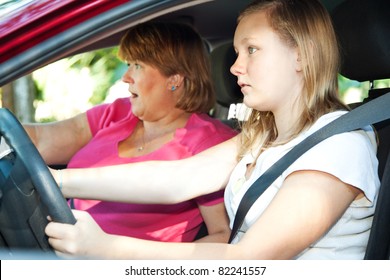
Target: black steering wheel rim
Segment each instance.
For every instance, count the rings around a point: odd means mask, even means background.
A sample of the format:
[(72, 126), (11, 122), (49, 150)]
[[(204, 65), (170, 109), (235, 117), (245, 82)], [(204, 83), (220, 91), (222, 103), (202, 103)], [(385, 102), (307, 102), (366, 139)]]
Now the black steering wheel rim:
[[(0, 133), (8, 145), (12, 150), (13, 157), (7, 159), (13, 162), (7, 164), (10, 168), (23, 169), (21, 170), (10, 170), (9, 174), (3, 174), (3, 179), (0, 186), (0, 233), (1, 242), (0, 247), (6, 247), (11, 251), (15, 248), (18, 250), (28, 250), (30, 249), (48, 251), (53, 251), (48, 243), (47, 238), (44, 234), (44, 229), (48, 222), (45, 215), (48, 214), (53, 221), (63, 223), (74, 224), (76, 221), (68, 205), (50, 171), (46, 164), (21, 124), (9, 110), (4, 108), (0, 108)], [(14, 204), (14, 211), (10, 210), (10, 205)], [(25, 178), (19, 183), (15, 183), (20, 178)], [(16, 200), (11, 203), (7, 200)], [(26, 238), (31, 240), (25, 241)], [(2, 161), (7, 160), (3, 158)]]

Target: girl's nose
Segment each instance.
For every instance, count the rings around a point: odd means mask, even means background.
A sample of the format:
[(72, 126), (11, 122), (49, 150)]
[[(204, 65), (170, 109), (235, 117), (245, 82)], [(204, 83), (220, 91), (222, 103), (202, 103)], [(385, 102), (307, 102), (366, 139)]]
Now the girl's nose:
[(239, 56), (238, 55), (235, 61), (231, 67), (230, 70), (231, 73), (236, 76), (241, 75), (244, 73), (244, 69), (243, 64)]

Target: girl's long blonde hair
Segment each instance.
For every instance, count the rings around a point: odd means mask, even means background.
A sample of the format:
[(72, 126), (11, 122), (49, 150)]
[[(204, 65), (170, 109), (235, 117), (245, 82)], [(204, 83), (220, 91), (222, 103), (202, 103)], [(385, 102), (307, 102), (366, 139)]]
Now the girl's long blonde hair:
[[(298, 48), (303, 64), (303, 91), (299, 99), (297, 108), (301, 111), (299, 121), (290, 137), (292, 139), (305, 129), (311, 126), (318, 118), (327, 113), (338, 110), (348, 110), (347, 106), (339, 99), (338, 90), (339, 52), (337, 40), (329, 14), (319, 1), (315, 0), (256, 0), (240, 13), (238, 21), (252, 13), (265, 12), (270, 25), (286, 45)], [(273, 145), (278, 133), (272, 112), (252, 110), (249, 119), (243, 126), (240, 141), (240, 158), (254, 148), (266, 148)]]

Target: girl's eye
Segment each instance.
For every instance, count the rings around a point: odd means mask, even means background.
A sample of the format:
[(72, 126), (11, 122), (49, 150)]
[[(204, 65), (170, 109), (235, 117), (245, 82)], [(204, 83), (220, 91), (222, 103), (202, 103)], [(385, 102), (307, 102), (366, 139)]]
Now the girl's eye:
[(256, 52), (258, 50), (256, 48), (252, 47), (248, 47), (248, 50), (249, 54), (252, 54)]
[(140, 69), (141, 67), (141, 65), (137, 63), (134, 64), (135, 68), (136, 69)]

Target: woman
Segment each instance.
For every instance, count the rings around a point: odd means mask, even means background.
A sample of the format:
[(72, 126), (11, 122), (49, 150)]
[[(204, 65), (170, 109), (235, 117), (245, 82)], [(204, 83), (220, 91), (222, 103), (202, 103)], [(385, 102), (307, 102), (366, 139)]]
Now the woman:
[[(215, 98), (210, 77), (210, 70), (207, 54), (200, 36), (189, 26), (175, 23), (144, 23), (130, 29), (121, 40), (119, 54), (128, 64), (128, 68), (122, 80), (129, 85), (130, 98), (121, 98), (112, 103), (98, 106), (69, 120), (43, 125), (25, 125), (26, 129), (48, 164), (66, 164), (70, 168), (86, 168), (154, 160), (171, 160), (189, 157), (234, 136), (235, 132), (221, 123), (206, 115), (214, 105)], [(146, 239), (164, 241), (193, 241), (200, 229), (204, 220), (209, 234), (201, 240), (205, 241), (226, 242), (229, 234), (228, 221), (223, 202), (223, 192), (218, 192), (168, 206), (156, 204), (144, 205), (84, 199), (78, 199), (77, 195), (67, 195), (75, 209), (88, 211), (107, 233), (131, 236)], [(215, 223), (215, 218), (221, 222)]]
[[(260, 175), (294, 146), (315, 131), (347, 112), (346, 106), (341, 103), (337, 96), (338, 48), (330, 17), (318, 0), (257, 0), (250, 5), (240, 14), (234, 38), (237, 59), (230, 71), (236, 75), (247, 106), (253, 109), (249, 120), (239, 136), (189, 159), (163, 164), (158, 163), (138, 164), (116, 168), (91, 170), (85, 173), (71, 170), (65, 174), (64, 183), (66, 191), (76, 191), (75, 187), (93, 182), (93, 174), (99, 171), (100, 189), (114, 173), (127, 171), (130, 176), (134, 171), (146, 175), (146, 166), (157, 168), (162, 173), (174, 170), (175, 181), (169, 184), (170, 194), (163, 198), (149, 197), (148, 201), (160, 201), (171, 202), (217, 190), (223, 187), (229, 177), (225, 193), (225, 204), (232, 224), (241, 199), (245, 192)], [(242, 230), (231, 244), (210, 243), (206, 244), (165, 244), (104, 234), (86, 213), (76, 212), (77, 222), (75, 226), (51, 223), (46, 228), (50, 243), (59, 252), (109, 258), (129, 258), (180, 259), (184, 258), (249, 259), (362, 259), (369, 235), (379, 183), (377, 172), (376, 145), (374, 132), (369, 126), (363, 130), (340, 134), (327, 139), (310, 150), (290, 166), (257, 200), (246, 216)], [(109, 199), (114, 199), (120, 193), (128, 200), (143, 202), (139, 189), (121, 190), (119, 180), (114, 183), (118, 192)], [(194, 183), (198, 188), (178, 188), (183, 180), (192, 181), (190, 170), (198, 170)], [(148, 180), (149, 189), (155, 189), (157, 185)], [(100, 196), (109, 196), (103, 191), (98, 191)], [(138, 182), (138, 187), (147, 187), (142, 182)], [(168, 179), (163, 177), (164, 187)], [(131, 180), (128, 184), (137, 184)]]

